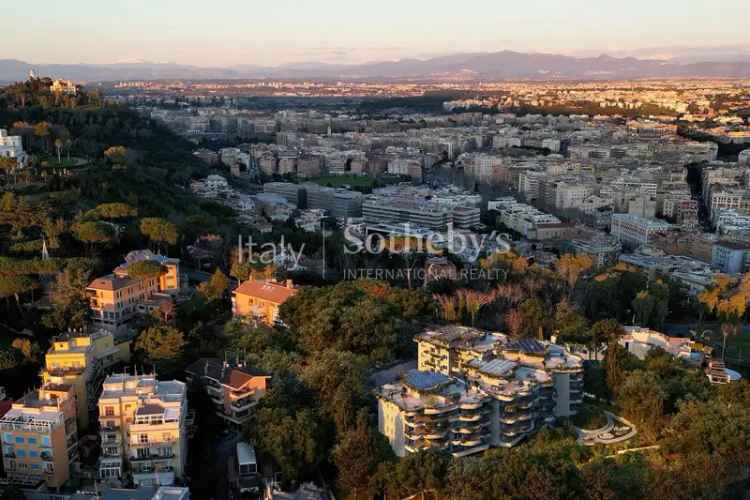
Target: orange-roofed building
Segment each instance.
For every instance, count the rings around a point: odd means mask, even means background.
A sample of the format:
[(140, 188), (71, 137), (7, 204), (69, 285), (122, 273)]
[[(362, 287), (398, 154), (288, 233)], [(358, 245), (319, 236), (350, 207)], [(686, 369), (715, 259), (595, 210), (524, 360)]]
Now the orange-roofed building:
[(186, 380), (190, 383), (197, 383), (202, 386), (215, 406), (216, 414), (231, 426), (240, 427), (250, 419), (252, 410), (266, 393), (271, 375), (263, 371), (252, 368), (240, 363), (232, 363), (213, 358), (203, 358), (190, 365), (186, 370)]
[[(90, 305), (91, 319), (94, 325), (115, 332), (125, 325), (138, 313), (145, 314), (154, 310), (163, 302), (171, 302), (173, 297), (181, 289), (179, 260), (154, 254), (148, 250), (131, 251), (125, 258), (125, 262), (116, 268), (113, 273), (93, 280), (88, 286), (86, 290)], [(128, 273), (128, 265), (146, 260), (160, 264), (164, 271), (159, 276), (149, 277), (131, 277)]]
[(278, 316), (280, 306), (299, 291), (290, 279), (283, 283), (273, 280), (248, 280), (241, 284), (233, 293), (233, 314), (237, 316), (253, 319), (272, 326), (279, 321)]

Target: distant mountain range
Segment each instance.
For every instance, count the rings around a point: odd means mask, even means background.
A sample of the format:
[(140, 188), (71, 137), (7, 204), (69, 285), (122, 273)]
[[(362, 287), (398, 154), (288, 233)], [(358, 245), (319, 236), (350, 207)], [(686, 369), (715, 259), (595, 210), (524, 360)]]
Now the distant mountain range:
[(500, 51), (502, 52), (457, 54), (427, 59), (412, 59), (351, 65), (310, 62), (269, 67), (253, 65), (242, 65), (227, 67), (202, 67), (169, 63), (130, 62), (110, 64), (70, 64), (36, 65), (17, 60), (0, 60), (0, 81), (12, 81), (25, 79), (32, 68), (38, 74), (85, 82), (130, 80), (183, 79), (239, 79), (272, 78), (419, 80), (488, 80), (521, 79), (549, 80), (554, 79), (613, 79), (685, 77), (719, 77), (750, 78), (750, 59), (739, 56), (736, 61), (722, 60), (697, 62), (677, 58), (669, 60), (602, 56), (594, 57), (573, 57), (564, 55)]

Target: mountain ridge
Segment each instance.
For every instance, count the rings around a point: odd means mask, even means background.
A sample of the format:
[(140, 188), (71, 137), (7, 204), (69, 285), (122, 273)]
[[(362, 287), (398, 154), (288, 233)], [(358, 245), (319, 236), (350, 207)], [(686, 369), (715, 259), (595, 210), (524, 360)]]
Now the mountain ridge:
[(209, 67), (173, 63), (129, 62), (106, 64), (32, 64), (16, 59), (0, 59), (0, 80), (12, 81), (25, 79), (31, 69), (39, 74), (85, 82), (154, 79), (242, 79), (265, 78), (292, 79), (303, 78), (338, 79), (427, 80), (442, 80), (460, 78), (493, 80), (530, 79), (542, 80), (561, 79), (610, 79), (696, 77), (750, 78), (750, 60), (685, 62), (657, 59), (642, 59), (630, 56), (617, 58), (606, 54), (586, 57), (578, 57), (547, 53), (525, 53), (506, 50), (495, 52), (476, 52), (452, 54), (425, 59), (407, 58), (394, 61), (380, 61), (361, 64), (344, 64), (317, 62), (302, 62), (279, 65), (274, 67), (249, 64)]

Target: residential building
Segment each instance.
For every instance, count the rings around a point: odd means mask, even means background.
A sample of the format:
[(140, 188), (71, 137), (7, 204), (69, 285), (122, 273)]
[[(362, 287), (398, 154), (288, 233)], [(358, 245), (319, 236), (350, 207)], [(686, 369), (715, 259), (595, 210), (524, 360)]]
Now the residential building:
[(719, 241), (713, 245), (711, 264), (723, 273), (732, 274), (741, 274), (750, 270), (750, 243), (738, 241)]
[(583, 395), (583, 372), (582, 359), (569, 353), (561, 346), (529, 340), (511, 341), (505, 335), (485, 332), (467, 327), (451, 325), (427, 329), (415, 337), (418, 347), (418, 369), (408, 372), (402, 381), (378, 388), (379, 430), (388, 438), (397, 456), (430, 448), (443, 449), (458, 457), (480, 452), (490, 447), (511, 447), (557, 418), (575, 415), (579, 410)]
[(608, 266), (615, 263), (621, 250), (621, 244), (614, 238), (610, 236), (603, 236), (594, 238), (587, 240), (579, 239), (571, 240), (566, 248), (577, 254), (583, 254), (587, 255), (593, 259), (595, 267), (599, 268)]
[(2, 448), (4, 469), (7, 477), (13, 483), (29, 486), (36, 486), (43, 482), (50, 488), (60, 488), (68, 481), (74, 464), (78, 459), (78, 438), (76, 420), (75, 394), (72, 386), (65, 384), (60, 385), (48, 383), (36, 392), (30, 393), (13, 404), (11, 408), (0, 420), (0, 433), (2, 433)]
[(345, 189), (325, 187), (311, 183), (307, 183), (302, 185), (306, 192), (307, 200), (306, 208), (311, 209), (326, 209), (331, 217), (346, 219), (351, 218), (362, 217), (363, 197), (362, 193)]
[[(88, 286), (86, 290), (90, 300), (91, 319), (94, 325), (113, 331), (118, 331), (123, 327), (138, 313), (147, 313), (158, 308), (160, 303), (172, 300), (172, 296), (178, 293), (181, 287), (179, 259), (153, 254), (150, 250), (131, 251), (125, 258), (125, 262), (116, 268), (112, 274), (95, 279)], [(161, 264), (165, 272), (156, 277), (129, 277), (128, 272), (128, 265), (143, 260), (149, 260)]]
[(68, 80), (54, 79), (50, 87), (50, 92), (54, 94), (77, 95), (78, 89), (76, 85), (72, 81)]
[(104, 481), (121, 480), (127, 476), (138, 486), (168, 486), (184, 476), (188, 450), (186, 420), (188, 406), (186, 384), (178, 381), (157, 381), (154, 375), (139, 375), (117, 374), (108, 377), (104, 380), (102, 393), (98, 403), (102, 453), (99, 465), (99, 478)]
[(233, 293), (232, 302), (234, 315), (256, 320), (269, 325), (275, 324), (279, 319), (278, 315), (280, 306), (299, 291), (290, 279), (283, 283), (272, 279), (262, 280), (250, 280), (242, 283)]
[(16, 160), (18, 167), (22, 168), (26, 166), (28, 162), (28, 157), (23, 148), (22, 137), (20, 136), (9, 136), (6, 129), (0, 129), (0, 157), (3, 157)]
[(613, 214), (612, 219), (611, 234), (621, 243), (625, 246), (633, 248), (643, 245), (647, 245), (655, 234), (671, 230), (671, 225), (665, 222), (656, 219), (646, 218), (630, 214)]
[(296, 207), (302, 209), (306, 208), (306, 191), (297, 184), (285, 182), (271, 182), (263, 184), (263, 192), (281, 196), (288, 202), (292, 204)]
[(126, 338), (116, 341), (113, 333), (102, 329), (91, 333), (71, 331), (54, 338), (50, 347), (45, 356), (45, 361), (41, 376), (44, 383), (51, 383), (59, 385), (66, 384), (72, 386), (75, 394), (78, 428), (83, 431), (88, 430), (90, 414), (98, 408), (96, 400), (101, 381), (108, 370), (119, 363), (129, 362), (131, 340)]
[(252, 410), (266, 393), (271, 375), (265, 372), (248, 367), (241, 363), (224, 361), (217, 359), (200, 359), (189, 366), (186, 370), (188, 383), (197, 383), (201, 385), (216, 407), (216, 414), (230, 426), (239, 427), (248, 421), (252, 415)]

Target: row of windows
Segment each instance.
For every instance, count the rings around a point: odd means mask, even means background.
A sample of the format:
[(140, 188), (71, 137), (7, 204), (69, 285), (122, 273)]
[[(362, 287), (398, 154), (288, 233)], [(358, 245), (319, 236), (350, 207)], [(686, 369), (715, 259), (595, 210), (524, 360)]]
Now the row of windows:
[[(11, 433), (3, 433), (3, 442), (6, 444), (22, 444), (26, 443), (31, 445), (35, 445), (39, 442), (37, 438), (38, 437), (30, 436), (27, 439), (22, 436), (15, 436)], [(50, 446), (51, 442), (49, 436), (43, 436), (41, 439), (41, 444), (44, 446)]]

